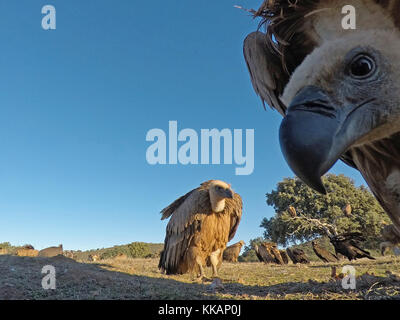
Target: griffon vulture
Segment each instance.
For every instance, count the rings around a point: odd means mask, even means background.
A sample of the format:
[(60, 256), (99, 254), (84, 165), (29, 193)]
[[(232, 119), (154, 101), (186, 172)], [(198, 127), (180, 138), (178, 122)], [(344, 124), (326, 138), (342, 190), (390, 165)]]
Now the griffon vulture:
[(254, 249), (258, 258), (260, 262), (271, 263), (275, 263), (275, 259), (274, 257), (263, 243), (259, 244), (261, 245), (254, 245)]
[(394, 252), (396, 250), (394, 250), (400, 243), (399, 239), (395, 233), (395, 229), (393, 225), (385, 225), (382, 230), (381, 233), (382, 233), (382, 237), (384, 241), (380, 243), (380, 250), (383, 257), (387, 248), (391, 248)]
[(222, 261), (222, 256), (228, 242), (234, 237), (242, 216), (242, 200), (239, 194), (235, 193), (229, 184), (218, 180), (211, 180), (201, 184), (200, 186), (174, 201), (171, 205), (162, 210), (162, 220), (171, 217), (166, 229), (164, 248), (160, 255), (159, 268), (169, 274), (183, 274), (189, 272), (198, 272), (204, 278), (204, 266), (211, 263), (213, 276), (217, 276), (217, 269)]
[(295, 218), (297, 215), (296, 209), (292, 206), (289, 206), (289, 213), (292, 218)]
[(284, 260), (281, 255), (280, 251), (277, 249), (277, 245), (275, 243), (271, 242), (264, 242), (257, 245), (255, 245), (254, 248), (257, 256), (260, 262), (271, 263), (281, 264), (281, 265), (285, 264)]
[(314, 241), (312, 241), (312, 245), (314, 252), (317, 256), (319, 258), (323, 261), (326, 262), (337, 262), (339, 259), (333, 254), (323, 248), (319, 246), (319, 244)]
[[(311, 187), (322, 193), (327, 193), (320, 178), (340, 159), (350, 166), (360, 171), (375, 196), (394, 223), (396, 235), (400, 239), (400, 34), (400, 0), (266, 0), (254, 15), (263, 18), (263, 23), (266, 27), (266, 34), (259, 32), (252, 33), (244, 40), (244, 52), (254, 89), (261, 99), (284, 116), (280, 129), (279, 139), (284, 157), (296, 175)], [(343, 15), (342, 10), (345, 5), (352, 5), (356, 10), (356, 29), (345, 29), (342, 25)]]
[(280, 252), (281, 251), (277, 249), (277, 244), (272, 242), (265, 242), (264, 245), (272, 256), (273, 256), (274, 260), (275, 263), (278, 264), (282, 265), (285, 264)]
[(343, 207), (342, 210), (343, 214), (347, 217), (350, 217), (352, 212), (352, 208), (350, 204), (345, 204), (347, 205)]
[(246, 243), (242, 240), (232, 245), (231, 245), (224, 250), (223, 255), (223, 261), (234, 262), (238, 262), (238, 258), (243, 245)]

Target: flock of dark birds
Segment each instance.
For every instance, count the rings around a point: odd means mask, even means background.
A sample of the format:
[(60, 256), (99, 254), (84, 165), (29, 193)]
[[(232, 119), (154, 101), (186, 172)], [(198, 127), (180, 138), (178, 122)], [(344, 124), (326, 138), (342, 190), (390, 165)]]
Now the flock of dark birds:
[[(367, 251), (361, 248), (361, 243), (366, 240), (358, 233), (349, 233), (345, 234), (330, 237), (330, 241), (336, 252), (332, 253), (320, 246), (317, 241), (312, 241), (312, 248), (317, 257), (324, 262), (329, 263), (339, 262), (344, 257), (351, 261), (356, 259), (367, 258), (372, 260), (376, 259)], [(278, 250), (276, 244), (271, 242), (261, 242), (263, 243), (254, 245), (254, 248), (256, 255), (260, 262), (281, 264), (288, 264), (288, 256), (294, 264), (300, 263), (305, 264), (310, 263), (310, 259), (302, 249), (298, 248), (287, 248), (286, 251), (282, 250)]]

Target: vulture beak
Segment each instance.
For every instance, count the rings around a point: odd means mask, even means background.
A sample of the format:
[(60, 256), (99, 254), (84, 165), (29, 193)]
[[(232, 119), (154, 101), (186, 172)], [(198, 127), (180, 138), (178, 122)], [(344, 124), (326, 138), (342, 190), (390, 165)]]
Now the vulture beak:
[(226, 198), (233, 199), (233, 195), (234, 195), (233, 191), (229, 189), (227, 189), (226, 192)]
[(371, 102), (371, 100), (367, 101), (358, 105), (342, 106), (336, 105), (325, 91), (318, 87), (314, 86), (306, 86), (295, 97), (292, 101), (285, 117), (281, 124), (279, 136), (281, 148), (284, 156), (289, 166), (300, 179), (312, 188), (321, 193), (326, 194), (325, 188), (322, 182), (321, 177), (332, 167), (342, 154), (346, 152), (349, 147), (363, 135), (369, 132), (373, 128), (358, 127), (358, 129), (354, 129), (358, 121), (352, 124), (354, 117), (363, 116), (356, 111), (361, 107)]

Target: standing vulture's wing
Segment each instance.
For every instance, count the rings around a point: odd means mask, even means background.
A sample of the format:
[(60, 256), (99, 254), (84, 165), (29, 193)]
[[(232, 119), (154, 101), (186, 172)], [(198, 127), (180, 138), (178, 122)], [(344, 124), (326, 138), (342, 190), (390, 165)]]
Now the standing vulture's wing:
[(195, 233), (201, 229), (201, 225), (204, 217), (212, 212), (210, 204), (209, 193), (207, 189), (202, 186), (189, 192), (161, 211), (163, 219), (172, 216), (167, 226), (164, 249), (160, 257), (159, 268), (166, 271), (167, 274), (176, 273), (183, 273), (187, 271), (181, 269), (187, 267), (181, 263), (188, 247)]
[(280, 101), (279, 97), (282, 93), (284, 88), (288, 81), (288, 76), (283, 69), (280, 59), (267, 47), (266, 36), (263, 32), (253, 32), (246, 37), (244, 44), (243, 51), (254, 89), (263, 101), (265, 107), (265, 102), (271, 107), (276, 109), (282, 116), (285, 116), (286, 106)]
[(242, 200), (239, 194), (235, 193), (233, 199), (226, 199), (226, 213), (231, 215), (231, 221), (230, 228), (228, 242), (232, 240), (238, 228), (242, 215)]

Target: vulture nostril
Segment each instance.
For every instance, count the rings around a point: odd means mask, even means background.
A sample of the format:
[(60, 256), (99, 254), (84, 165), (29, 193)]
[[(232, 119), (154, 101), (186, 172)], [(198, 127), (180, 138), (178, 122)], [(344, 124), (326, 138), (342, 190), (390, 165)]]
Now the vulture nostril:
[(304, 104), (297, 105), (291, 106), (289, 110), (290, 112), (299, 111), (303, 111), (315, 113), (323, 115), (331, 118), (335, 118), (336, 116), (336, 112), (335, 108), (327, 104), (316, 101), (311, 101), (313, 102), (308, 102)]

